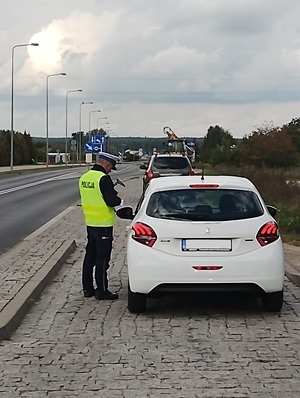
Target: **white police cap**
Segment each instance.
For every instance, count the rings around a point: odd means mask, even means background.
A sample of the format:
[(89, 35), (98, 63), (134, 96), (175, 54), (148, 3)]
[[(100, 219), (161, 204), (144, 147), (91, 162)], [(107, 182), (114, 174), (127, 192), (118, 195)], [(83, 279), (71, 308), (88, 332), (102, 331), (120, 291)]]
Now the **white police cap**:
[(108, 161), (113, 164), (113, 170), (116, 170), (116, 163), (118, 162), (119, 158), (116, 156), (105, 152), (101, 152), (97, 154), (98, 158), (101, 159)]

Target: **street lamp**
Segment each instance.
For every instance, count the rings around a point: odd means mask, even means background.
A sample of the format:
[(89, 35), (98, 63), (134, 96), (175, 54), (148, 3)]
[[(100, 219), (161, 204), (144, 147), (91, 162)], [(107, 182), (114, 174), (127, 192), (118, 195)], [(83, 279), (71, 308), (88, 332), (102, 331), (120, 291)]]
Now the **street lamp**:
[(76, 90), (71, 90), (67, 91), (66, 96), (66, 123), (65, 140), (65, 163), (67, 167), (68, 161), (68, 155), (67, 157), (68, 149), (68, 133), (67, 129), (68, 123), (68, 94), (74, 92), (82, 92), (82, 89), (74, 89)]
[(106, 134), (106, 141), (107, 149), (105, 148), (106, 151), (109, 152), (109, 148), (110, 142), (109, 137), (110, 139), (109, 133), (113, 131), (112, 130), (111, 128), (106, 128), (105, 132)]
[(67, 74), (65, 73), (58, 73), (54, 74), (51, 74), (47, 76), (46, 81), (46, 167), (48, 167), (49, 161), (49, 153), (48, 155), (49, 149), (49, 123), (48, 119), (49, 109), (49, 78), (53, 76), (64, 76)]
[(12, 173), (13, 169), (14, 159), (13, 160), (14, 150), (14, 139), (13, 134), (14, 104), (14, 52), (15, 48), (19, 47), (32, 46), (39, 46), (39, 44), (37, 43), (29, 43), (25, 44), (19, 44), (12, 47), (11, 68), (11, 124), (10, 139), (11, 143), (10, 154), (10, 170)]
[(91, 113), (97, 112), (101, 112), (101, 110), (92, 110), (94, 111), (90, 111), (89, 114), (89, 142), (91, 139), (91, 129), (90, 125), (91, 117)]
[(81, 110), (82, 105), (91, 104), (93, 104), (94, 103), (90, 101), (88, 102), (82, 102), (80, 103), (79, 118), (79, 138), (78, 143), (79, 163), (81, 166), (81, 159), (82, 143), (81, 126), (81, 116), (82, 108)]
[(106, 125), (104, 124), (109, 125), (109, 122), (103, 122), (105, 123), (101, 123), (100, 126), (104, 125)]
[(100, 117), (102, 118), (98, 118), (97, 121), (97, 130), (99, 130), (99, 126), (98, 128), (99, 125), (98, 124), (99, 120), (107, 119), (107, 117)]

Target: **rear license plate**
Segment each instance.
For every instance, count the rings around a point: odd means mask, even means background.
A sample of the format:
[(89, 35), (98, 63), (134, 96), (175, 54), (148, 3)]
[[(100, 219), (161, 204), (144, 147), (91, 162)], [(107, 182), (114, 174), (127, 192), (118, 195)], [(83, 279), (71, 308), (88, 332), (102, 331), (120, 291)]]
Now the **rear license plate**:
[(206, 251), (223, 252), (227, 252), (232, 251), (232, 241), (229, 239), (183, 239), (182, 242), (182, 251)]

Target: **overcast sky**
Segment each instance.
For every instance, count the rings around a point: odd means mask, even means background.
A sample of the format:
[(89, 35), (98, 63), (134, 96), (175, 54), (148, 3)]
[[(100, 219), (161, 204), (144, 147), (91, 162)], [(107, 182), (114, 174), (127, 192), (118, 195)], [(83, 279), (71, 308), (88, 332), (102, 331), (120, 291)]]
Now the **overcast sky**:
[[(280, 126), (300, 116), (300, 0), (71, 0), (11, 0), (1, 4), (0, 45), (0, 129), (11, 130), (11, 118), (12, 57), (14, 59), (14, 101), (13, 126), (16, 131), (27, 131), (34, 137), (46, 135), (46, 88), (48, 80), (49, 107), (49, 137), (64, 137), (67, 129), (68, 135), (80, 128), (86, 132), (97, 127), (108, 128), (111, 136), (142, 136), (163, 137), (163, 126), (169, 126), (179, 136), (204, 137), (210, 125), (219, 125), (238, 138), (249, 134), (258, 127), (271, 124)], [(12, 48), (17, 45), (38, 42), (38, 47), (29, 46)], [(66, 76), (46, 76), (66, 72)], [(79, 105), (90, 100), (93, 104)]]

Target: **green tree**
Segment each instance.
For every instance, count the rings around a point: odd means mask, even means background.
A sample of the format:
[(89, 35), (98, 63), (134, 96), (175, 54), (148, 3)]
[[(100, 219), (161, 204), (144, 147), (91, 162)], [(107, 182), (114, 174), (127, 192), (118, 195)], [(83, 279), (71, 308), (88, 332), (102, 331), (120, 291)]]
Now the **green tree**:
[(200, 151), (200, 159), (204, 162), (208, 162), (214, 165), (218, 163), (226, 162), (230, 158), (232, 150), (236, 147), (236, 141), (230, 133), (217, 125), (214, 127), (210, 126), (204, 139)]
[(241, 164), (253, 164), (260, 167), (264, 166), (275, 167), (291, 167), (297, 165), (298, 159), (297, 152), (291, 137), (286, 128), (282, 128), (271, 126), (264, 126), (259, 128), (247, 137), (244, 137), (242, 141), (238, 146), (237, 151), (240, 155), (240, 159), (243, 159)]
[[(15, 132), (13, 134), (13, 161), (15, 165), (28, 164), (32, 163), (32, 159), (34, 158), (36, 153), (36, 149), (32, 141), (30, 134), (23, 132), (25, 133)], [(0, 130), (0, 166), (8, 166), (10, 163), (11, 147), (10, 143), (11, 139), (10, 131)]]
[(0, 166), (8, 166), (10, 163), (10, 131), (1, 130), (0, 133)]
[(288, 135), (290, 136), (298, 154), (300, 155), (300, 118), (295, 118), (291, 120), (291, 122), (286, 125), (285, 125), (282, 127), (286, 129)]

